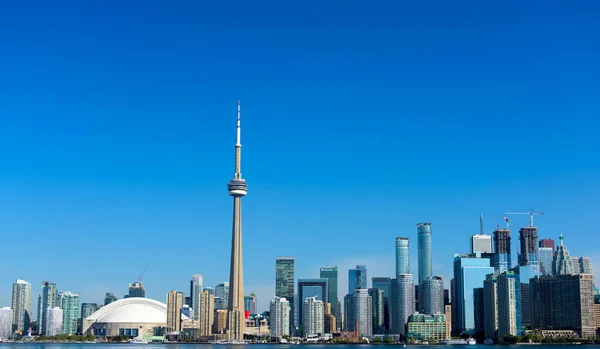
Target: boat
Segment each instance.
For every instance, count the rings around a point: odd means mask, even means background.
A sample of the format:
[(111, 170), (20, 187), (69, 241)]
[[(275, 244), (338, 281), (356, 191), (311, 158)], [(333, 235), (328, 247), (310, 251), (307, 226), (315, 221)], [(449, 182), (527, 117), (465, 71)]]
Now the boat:
[(471, 338), (466, 339), (468, 340), (461, 339), (457, 339), (443, 340), (439, 342), (439, 344), (444, 345), (475, 345), (476, 343), (475, 339)]
[(129, 340), (129, 343), (134, 344), (148, 344), (148, 341), (140, 337), (138, 337)]

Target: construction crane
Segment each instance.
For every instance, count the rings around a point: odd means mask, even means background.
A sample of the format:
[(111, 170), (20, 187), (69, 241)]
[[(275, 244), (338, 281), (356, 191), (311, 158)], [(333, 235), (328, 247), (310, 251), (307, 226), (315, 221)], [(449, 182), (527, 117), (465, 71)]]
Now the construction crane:
[(143, 278), (147, 269), (148, 265), (148, 262), (147, 262), (144, 268), (142, 273), (139, 276), (138, 274), (138, 279), (140, 283), (143, 283)]
[(543, 217), (544, 213), (542, 212), (538, 212), (531, 209), (530, 212), (509, 212), (504, 214), (511, 215), (529, 215), (530, 217), (529, 225), (530, 227), (534, 227), (534, 215), (542, 215)]
[(507, 217), (503, 216), (500, 217), (505, 220), (506, 224), (506, 230), (510, 230), (509, 228), (509, 224), (511, 220)]

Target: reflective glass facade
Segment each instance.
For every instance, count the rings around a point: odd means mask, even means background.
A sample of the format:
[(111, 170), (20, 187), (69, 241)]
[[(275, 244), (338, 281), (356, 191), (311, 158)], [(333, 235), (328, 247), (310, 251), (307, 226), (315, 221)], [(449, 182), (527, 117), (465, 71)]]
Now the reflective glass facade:
[(431, 234), (431, 223), (417, 223), (418, 243), (418, 272), (419, 284), (428, 277), (432, 276), (432, 257)]
[(479, 258), (471, 256), (462, 256), (456, 255), (454, 261), (454, 276), (456, 293), (456, 297), (457, 329), (461, 331), (471, 331), (475, 329), (474, 308), (474, 289), (483, 287), (483, 282), (488, 274), (494, 274), (494, 268), (490, 267), (490, 260), (486, 258)]
[(402, 274), (410, 274), (410, 270), (409, 247), (409, 239), (405, 237), (397, 237), (395, 246), (396, 270), (396, 276)]
[(311, 297), (315, 297), (316, 300), (320, 300), (324, 303), (328, 302), (328, 279), (298, 279), (298, 298), (299, 302), (298, 313), (298, 326), (300, 331), (302, 331), (303, 313), (303, 305), (305, 299)]
[(324, 267), (320, 268), (320, 279), (328, 279), (328, 301), (331, 305), (332, 310), (335, 314), (336, 318), (339, 314), (338, 315), (336, 311), (338, 306), (338, 270), (337, 265), (333, 267)]
[(365, 265), (357, 265), (355, 269), (350, 269), (348, 275), (348, 294), (353, 294), (355, 289), (367, 289), (367, 269)]

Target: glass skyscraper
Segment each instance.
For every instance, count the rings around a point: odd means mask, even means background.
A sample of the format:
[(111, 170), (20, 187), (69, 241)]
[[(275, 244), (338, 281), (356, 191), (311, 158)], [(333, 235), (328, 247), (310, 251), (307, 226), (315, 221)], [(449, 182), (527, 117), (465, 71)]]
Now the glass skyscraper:
[(431, 276), (432, 276), (432, 256), (431, 233), (431, 223), (417, 223), (418, 243), (418, 270), (419, 286), (422, 281)]
[(432, 276), (423, 281), (419, 288), (420, 292), (419, 297), (420, 312), (424, 314), (428, 314), (432, 315), (437, 313), (444, 314), (444, 291), (443, 278), (439, 276)]
[(203, 276), (200, 274), (194, 274), (190, 282), (190, 288), (191, 306), (194, 311), (194, 320), (199, 320), (200, 310), (200, 296), (203, 290)]
[(348, 275), (348, 294), (354, 294), (354, 289), (367, 289), (367, 269), (366, 265), (356, 265), (356, 269), (350, 269)]
[(337, 314), (338, 304), (338, 269), (336, 265), (332, 267), (320, 267), (320, 279), (328, 279), (328, 301), (331, 305), (331, 308), (337, 318), (339, 318), (339, 314)]
[[(345, 298), (344, 305), (345, 303), (345, 330), (348, 332), (352, 332), (357, 331), (359, 336), (366, 336), (370, 337), (373, 333), (372, 323), (373, 325), (373, 312), (372, 308), (373, 304), (371, 297), (367, 289), (355, 289), (353, 294), (348, 294)], [(354, 328), (357, 323), (358, 329)]]
[(79, 308), (79, 295), (69, 292), (63, 292), (59, 294), (60, 306), (63, 312), (63, 321), (62, 334), (77, 334), (77, 324)]
[(406, 335), (406, 328), (408, 317), (414, 313), (415, 309), (415, 289), (412, 274), (399, 274), (396, 279), (392, 280), (392, 298), (391, 302), (392, 312), (392, 334)]
[(372, 288), (377, 289), (383, 290), (384, 294), (384, 327), (385, 333), (390, 333), (391, 327), (391, 299), (392, 279), (388, 277), (372, 277)]
[(454, 262), (454, 285), (456, 292), (456, 304), (455, 308), (457, 313), (457, 329), (461, 331), (471, 331), (475, 329), (474, 289), (483, 287), (483, 283), (487, 275), (494, 273), (494, 268), (490, 267), (490, 260), (486, 258), (481, 258), (478, 252), (475, 257), (468, 255), (465, 256), (455, 255)]
[[(290, 328), (290, 334), (294, 334), (294, 330), (296, 325), (294, 320), (295, 318), (296, 306), (294, 294), (295, 282), (295, 266), (294, 268), (295, 261), (293, 257), (276, 257), (275, 294), (276, 297), (282, 297), (288, 299), (291, 310), (289, 314), (290, 318), (289, 322)], [(300, 303), (300, 308), (302, 307), (302, 303)]]
[(396, 276), (402, 274), (410, 274), (410, 270), (409, 247), (409, 239), (405, 237), (397, 237), (396, 240), (395, 250), (396, 266)]
[(56, 284), (48, 281), (44, 281), (41, 286), (41, 290), (38, 299), (38, 311), (37, 315), (38, 327), (40, 333), (46, 335), (46, 313), (48, 308), (52, 308), (57, 306), (58, 292)]
[(298, 279), (298, 313), (299, 329), (302, 333), (303, 309), (304, 300), (310, 297), (315, 297), (316, 300), (319, 300), (325, 303), (329, 302), (328, 297), (328, 280), (323, 278), (317, 279)]
[(549, 247), (539, 247), (540, 263), (540, 270), (543, 275), (550, 275), (554, 272), (552, 272), (552, 267), (553, 257), (554, 251)]
[(368, 293), (371, 298), (372, 304), (372, 334), (385, 334), (385, 316), (384, 299), (385, 299), (383, 290), (375, 288), (368, 289)]

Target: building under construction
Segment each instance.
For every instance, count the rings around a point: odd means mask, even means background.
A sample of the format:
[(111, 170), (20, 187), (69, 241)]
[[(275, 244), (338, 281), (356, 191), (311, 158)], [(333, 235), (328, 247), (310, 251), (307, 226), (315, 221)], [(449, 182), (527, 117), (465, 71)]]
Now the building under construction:
[(510, 229), (501, 229), (499, 228), (493, 232), (494, 240), (494, 246), (495, 256), (493, 265), (496, 276), (497, 275), (507, 271), (511, 268), (511, 244)]

